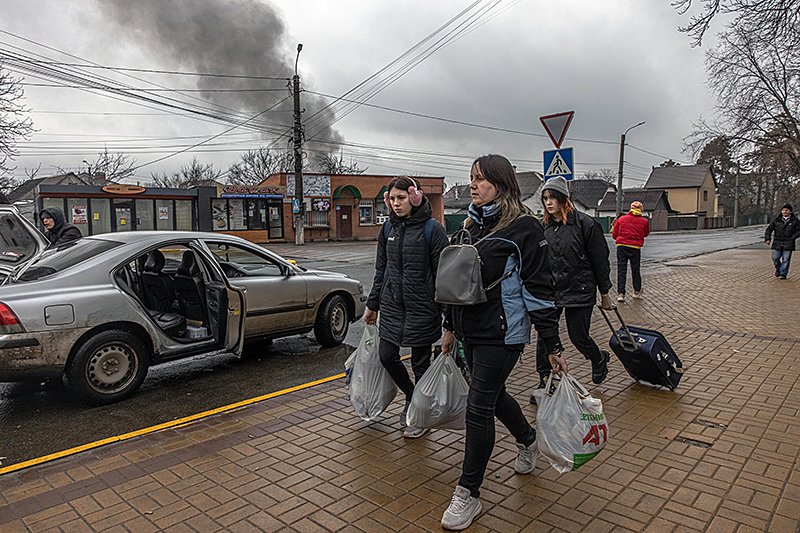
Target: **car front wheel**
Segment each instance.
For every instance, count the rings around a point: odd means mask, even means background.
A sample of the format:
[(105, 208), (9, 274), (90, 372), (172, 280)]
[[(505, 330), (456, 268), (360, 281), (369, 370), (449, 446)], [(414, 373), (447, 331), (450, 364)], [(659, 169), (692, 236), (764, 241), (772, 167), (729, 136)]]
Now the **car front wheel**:
[(67, 380), (72, 390), (90, 404), (97, 405), (109, 404), (123, 399), (133, 394), (145, 379), (149, 364), (147, 352), (141, 340), (126, 330), (107, 330), (93, 336), (80, 346), (66, 371)]
[(349, 328), (350, 318), (347, 303), (341, 295), (334, 295), (326, 299), (321, 305), (317, 317), (314, 330), (317, 341), (322, 345), (326, 347), (332, 347), (341, 344), (344, 340), (347, 334)]

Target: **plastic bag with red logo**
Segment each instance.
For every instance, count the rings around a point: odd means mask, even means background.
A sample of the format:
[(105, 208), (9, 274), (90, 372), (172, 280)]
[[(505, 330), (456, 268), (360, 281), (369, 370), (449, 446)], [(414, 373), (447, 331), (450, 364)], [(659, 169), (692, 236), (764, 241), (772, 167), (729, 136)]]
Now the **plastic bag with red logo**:
[(544, 389), (535, 389), (534, 394), (538, 404), (536, 425), (537, 433), (537, 446), (539, 451), (555, 469), (562, 473), (575, 470), (597, 455), (605, 446), (609, 437), (609, 428), (604, 414), (601, 400), (592, 397), (586, 389), (574, 378), (566, 373), (552, 390), (552, 373)]

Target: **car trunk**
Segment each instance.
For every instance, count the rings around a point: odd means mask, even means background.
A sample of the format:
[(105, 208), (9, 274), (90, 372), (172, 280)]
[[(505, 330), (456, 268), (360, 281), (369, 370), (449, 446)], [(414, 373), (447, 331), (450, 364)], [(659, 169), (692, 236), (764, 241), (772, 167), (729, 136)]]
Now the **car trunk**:
[(35, 258), (48, 247), (48, 242), (46, 238), (31, 222), (24, 218), (13, 205), (0, 205), (0, 278), (4, 279), (10, 274)]

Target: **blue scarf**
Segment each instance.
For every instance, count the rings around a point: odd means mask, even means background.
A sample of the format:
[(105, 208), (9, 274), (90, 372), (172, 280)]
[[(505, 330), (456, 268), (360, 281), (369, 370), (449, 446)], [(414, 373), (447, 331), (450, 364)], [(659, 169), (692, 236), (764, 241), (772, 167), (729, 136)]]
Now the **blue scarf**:
[(501, 210), (500, 205), (493, 202), (482, 206), (477, 206), (471, 203), (468, 207), (468, 216), (476, 223), (480, 225), (486, 225), (489, 219), (499, 215)]

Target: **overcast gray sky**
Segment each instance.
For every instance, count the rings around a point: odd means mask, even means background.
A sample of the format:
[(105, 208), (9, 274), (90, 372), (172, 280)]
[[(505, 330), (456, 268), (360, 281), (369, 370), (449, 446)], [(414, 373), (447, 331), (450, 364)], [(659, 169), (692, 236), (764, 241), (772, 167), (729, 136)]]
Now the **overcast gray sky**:
[[(487, 0), (471, 9), (477, 22), (370, 99), (368, 103), (423, 115), (529, 133), (523, 134), (455, 124), (364, 106), (357, 107), (343, 117), (342, 102), (335, 106), (339, 120), (326, 130), (309, 122), (307, 135), (336, 142), (324, 145), (378, 174), (445, 175), (449, 184), (466, 181), (471, 160), (491, 151), (507, 155), (522, 170), (541, 170), (542, 151), (552, 147), (537, 117), (574, 109), (575, 116), (563, 146), (574, 146), (577, 172), (617, 167), (620, 133), (644, 119), (647, 123), (629, 133), (625, 157), (626, 188), (643, 184), (651, 168), (669, 157), (688, 164), (691, 155), (682, 153), (682, 141), (699, 117), (713, 118), (713, 98), (705, 83), (704, 49), (694, 48), (677, 27), (686, 22), (665, 0), (504, 0), (495, 5)], [(144, 69), (276, 77), (291, 76), (297, 43), (304, 43), (298, 65), (307, 120), (329, 101), (318, 95), (340, 96), (371, 76), (473, 3), (468, 0), (433, 2), (421, 0), (394, 1), (322, 0), (269, 2), (253, 0), (92, 1), (0, 0), (0, 50), (42, 60)], [(142, 165), (232, 128), (232, 124), (168, 114), (162, 106), (154, 109), (72, 87), (34, 86), (54, 81), (20, 73), (38, 133), (20, 144), (19, 171), (43, 163), (43, 174), (55, 173), (57, 167), (77, 170), (106, 146), (112, 152), (123, 150)], [(135, 88), (177, 88), (201, 92), (151, 92), (193, 105), (218, 108), (248, 118), (286, 97), (285, 81), (197, 77), (131, 72), (139, 81), (114, 71), (83, 69)], [(244, 148), (268, 145), (284, 149), (289, 138), (280, 136), (292, 122), (286, 101), (254, 121), (260, 129), (237, 128), (202, 147), (140, 168), (135, 175), (144, 180), (154, 171), (172, 171), (193, 157), (226, 169)], [(279, 89), (244, 93), (242, 88)], [(68, 57), (41, 44), (79, 57)]]

